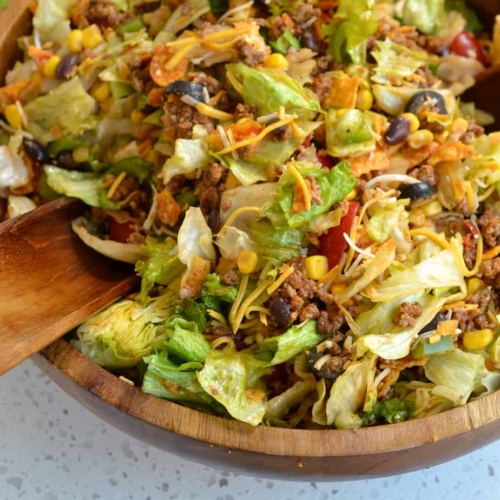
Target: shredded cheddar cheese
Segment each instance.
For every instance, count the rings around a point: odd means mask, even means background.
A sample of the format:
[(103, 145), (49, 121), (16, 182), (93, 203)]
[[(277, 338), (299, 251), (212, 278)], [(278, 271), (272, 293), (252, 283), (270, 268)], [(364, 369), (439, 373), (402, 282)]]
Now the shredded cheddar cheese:
[(268, 287), (267, 290), (268, 294), (270, 295), (282, 285), (286, 280), (295, 270), (293, 266), (289, 266), (276, 280), (273, 284)]

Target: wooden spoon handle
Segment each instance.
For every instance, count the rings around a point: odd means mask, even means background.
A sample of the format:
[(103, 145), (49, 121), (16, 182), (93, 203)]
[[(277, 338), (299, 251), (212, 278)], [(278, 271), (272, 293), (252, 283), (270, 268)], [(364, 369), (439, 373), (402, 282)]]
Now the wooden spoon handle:
[(82, 213), (84, 207), (82, 203), (68, 200), (57, 200), (20, 217), (0, 225), (0, 353), (0, 375), (77, 326), (89, 316), (130, 291), (137, 282), (132, 266), (112, 261), (85, 246), (72, 231), (70, 221)]

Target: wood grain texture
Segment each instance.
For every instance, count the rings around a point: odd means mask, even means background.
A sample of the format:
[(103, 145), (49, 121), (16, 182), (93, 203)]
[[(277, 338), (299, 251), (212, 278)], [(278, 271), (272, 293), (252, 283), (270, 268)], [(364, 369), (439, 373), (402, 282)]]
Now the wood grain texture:
[(0, 225), (0, 352), (0, 374), (6, 371), (74, 328), (92, 314), (131, 290), (137, 279), (133, 274), (132, 266), (116, 263), (98, 254), (81, 242), (71, 229), (71, 221), (83, 212), (84, 204), (75, 201), (59, 200), (43, 206), (32, 212)]
[[(32, 358), (51, 378), (78, 401), (105, 420), (124, 431), (152, 445), (191, 460), (237, 472), (275, 478), (302, 480), (335, 480), (395, 474), (431, 466), (462, 455), (500, 438), (500, 392), (439, 415), (405, 423), (346, 431), (335, 430), (311, 431), (256, 427), (204, 414), (145, 394), (89, 361), (63, 340), (58, 340)], [(28, 30), (26, 11), (18, 15), (30, 2), (21, 0), (10, 1), (9, 11), (0, 15), (0, 47), (4, 48), (0, 62), (0, 71), (6, 67), (5, 60), (12, 60), (16, 37), (24, 30)], [(492, 21), (493, 15), (500, 12), (500, 1), (471, 1), (482, 7), (481, 14), (484, 22)], [(29, 303), (21, 297), (19, 305), (12, 306), (26, 314)], [(489, 100), (498, 100), (495, 83), (489, 96)], [(16, 261), (4, 252), (5, 258), (11, 260), (10, 268), (13, 276)], [(18, 277), (26, 275), (29, 270), (15, 267)], [(24, 255), (29, 255), (29, 248), (37, 241), (29, 239)], [(32, 273), (42, 270), (44, 265), (30, 268)]]

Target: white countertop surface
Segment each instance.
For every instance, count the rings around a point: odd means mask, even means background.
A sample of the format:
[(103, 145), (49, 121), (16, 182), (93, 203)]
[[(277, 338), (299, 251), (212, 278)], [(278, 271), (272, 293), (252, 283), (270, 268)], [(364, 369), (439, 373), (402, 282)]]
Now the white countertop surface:
[(45, 376), (29, 359), (0, 379), (0, 500), (23, 499), (57, 500), (68, 499), (94, 500), (137, 499), (224, 500), (305, 499), (345, 499), (466, 500), (476, 498), (482, 500), (498, 500), (500, 496), (500, 441), (464, 457), (430, 469), (404, 475), (387, 478), (334, 483), (285, 482), (241, 476), (195, 464), (148, 446), (103, 422), (71, 398)]

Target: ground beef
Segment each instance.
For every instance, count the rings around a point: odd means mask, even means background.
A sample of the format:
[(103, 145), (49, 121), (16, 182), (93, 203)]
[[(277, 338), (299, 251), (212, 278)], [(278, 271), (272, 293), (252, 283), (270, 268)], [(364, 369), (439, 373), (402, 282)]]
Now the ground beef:
[(233, 333), (231, 328), (218, 322), (214, 320), (209, 320), (206, 325), (205, 329), (203, 333), (206, 339), (210, 342), (218, 338), (228, 336), (233, 338)]
[(423, 66), (425, 67), (418, 68), (416, 72), (416, 74), (424, 78), (426, 82), (421, 82), (420, 87), (423, 88), (432, 88), (439, 80), (431, 71), (428, 66)]
[(310, 319), (315, 319), (319, 317), (320, 312), (317, 305), (314, 303), (310, 303), (302, 309), (299, 314), (299, 318), (301, 322)]
[(320, 74), (313, 79), (313, 89), (321, 103), (327, 96), (333, 84), (332, 78), (324, 74)]
[(219, 163), (213, 163), (208, 169), (204, 171), (196, 186), (195, 191), (199, 198), (200, 203), (200, 207), (204, 213), (208, 215), (215, 210), (219, 211), (221, 200), (221, 195), (225, 188), (225, 182), (228, 172), (227, 168)]
[(407, 302), (403, 302), (399, 305), (399, 309), (393, 321), (396, 325), (402, 328), (406, 328), (415, 326), (417, 318), (421, 316), (422, 312), (422, 307), (418, 302), (412, 303)]
[(490, 303), (497, 304), (498, 302), (498, 298), (496, 292), (488, 287), (474, 294), (469, 296), (464, 300), (468, 304), (477, 304), (478, 308), (469, 310), (462, 308), (457, 308), (453, 310), (452, 319), (458, 320), (458, 326), (462, 331), (462, 332), (489, 328), (490, 329), (496, 328), (496, 324), (488, 317), (488, 307)]
[(477, 221), (479, 227), (485, 243), (487, 247), (494, 247), (500, 244), (500, 218), (494, 212), (487, 208), (486, 210)]
[(410, 176), (415, 178), (422, 182), (426, 182), (428, 184), (432, 186), (436, 186), (438, 182), (438, 177), (434, 170), (432, 166), (425, 164), (421, 166), (413, 169), (409, 174)]
[(258, 105), (247, 105), (239, 102), (236, 106), (234, 113), (234, 121), (236, 122), (244, 118), (255, 119), (258, 114)]
[(188, 74), (187, 77), (191, 82), (199, 84), (205, 87), (211, 96), (216, 95), (222, 88), (222, 84), (217, 79), (202, 72), (194, 72)]
[[(274, 130), (271, 132), (271, 136), (275, 141), (285, 142), (289, 141), (292, 137), (293, 133), (291, 126), (287, 125), (284, 125)], [(273, 123), (273, 121), (272, 120), (269, 124)]]
[(300, 3), (295, 12), (291, 16), (294, 21), (299, 25), (303, 25), (310, 22), (310, 20), (314, 18), (315, 20), (321, 18), (321, 10), (317, 8), (310, 4)]
[(492, 286), (496, 290), (500, 290), (500, 257), (499, 257), (481, 262), (481, 266), (477, 276), (485, 281), (486, 284)]
[(149, 68), (149, 64), (153, 55), (150, 54), (145, 54), (135, 58), (129, 62), (129, 67), (131, 71), (131, 84), (137, 92), (145, 93), (147, 94), (155, 86), (153, 81), (151, 79)]
[(251, 67), (257, 66), (263, 62), (265, 58), (269, 55), (269, 52), (261, 48), (258, 48), (244, 38), (240, 38), (234, 42), (234, 48), (237, 55), (237, 59), (241, 61), (247, 65)]
[(327, 306), (326, 310), (320, 312), (317, 321), (317, 326), (319, 334), (330, 336), (339, 331), (343, 327), (345, 323), (345, 319), (342, 313), (337, 306), (333, 304)]
[(476, 124), (474, 120), (468, 120), (469, 125), (466, 131), (460, 138), (461, 142), (468, 144), (472, 142), (475, 138), (480, 136), (484, 134), (484, 128)]
[(162, 117), (162, 121), (166, 129), (166, 134), (174, 139), (181, 138), (192, 138), (192, 132), (194, 125), (201, 125), (210, 133), (214, 132), (216, 127), (212, 119), (199, 113), (197, 109), (181, 101), (181, 97), (174, 95), (169, 95), (164, 107), (165, 114)]
[(313, 203), (320, 206), (324, 203), (321, 197), (321, 190), (314, 177), (310, 176), (306, 178), (309, 181), (311, 190), (311, 198)]
[[(121, 202), (128, 198), (134, 191), (139, 191), (139, 182), (137, 178), (131, 176), (127, 176), (119, 185), (112, 195), (109, 199), (112, 202)], [(107, 174), (102, 187), (105, 189), (109, 189), (114, 183), (117, 177), (115, 174)]]
[(126, 18), (126, 14), (122, 14), (118, 11), (114, 2), (107, 0), (96, 0), (89, 3), (83, 26), (78, 27), (84, 27), (95, 23), (101, 27), (109, 27), (115, 29)]
[(268, 25), (269, 27), (268, 35), (271, 40), (274, 40), (280, 37), (284, 32), (288, 30), (291, 34), (295, 36), (300, 34), (300, 28), (287, 13), (284, 13), (279, 16), (271, 18), (270, 17)]
[(229, 285), (234, 286), (238, 284), (238, 276), (236, 272), (232, 270), (231, 270), (222, 274), (220, 278), (221, 283), (225, 285)]
[(313, 77), (321, 74), (333, 69), (333, 66), (335, 63), (332, 56), (330, 54), (323, 56), (315, 58), (316, 64), (315, 68), (311, 72)]

